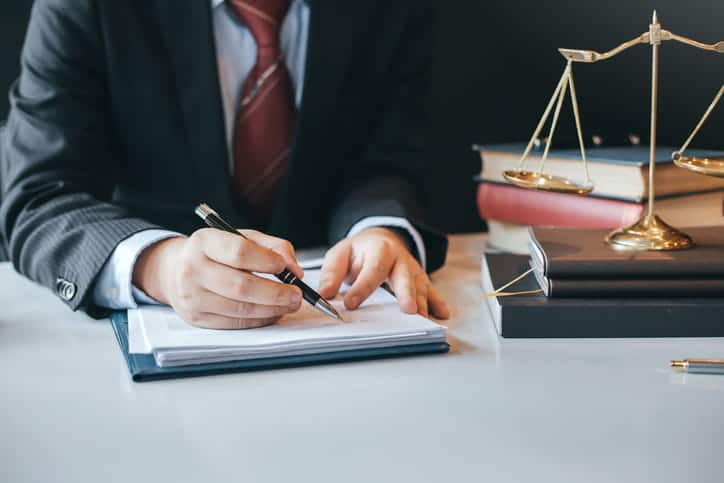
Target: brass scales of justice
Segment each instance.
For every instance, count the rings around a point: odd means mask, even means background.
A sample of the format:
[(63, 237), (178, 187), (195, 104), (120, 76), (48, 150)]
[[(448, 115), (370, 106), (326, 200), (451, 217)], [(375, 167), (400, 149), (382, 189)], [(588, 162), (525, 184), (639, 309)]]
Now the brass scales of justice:
[[(649, 30), (605, 53), (590, 50), (558, 49), (567, 61), (564, 71), (544, 112), (530, 140), (515, 169), (504, 171), (503, 176), (509, 183), (524, 188), (583, 195), (591, 193), (594, 187), (589, 174), (572, 69), (573, 62), (594, 63), (611, 58), (636, 45), (650, 43), (652, 50), (650, 136), (649, 169), (649, 191), (647, 208), (639, 221), (632, 225), (615, 230), (606, 237), (606, 242), (613, 248), (619, 250), (674, 250), (690, 248), (695, 244), (690, 236), (664, 222), (655, 212), (655, 191), (654, 180), (656, 153), (659, 49), (662, 42), (672, 40), (707, 51), (724, 53), (724, 40), (713, 44), (707, 44), (683, 37), (661, 28), (657, 15), (654, 10)], [(585, 179), (581, 182), (563, 177), (545, 173), (544, 168), (567, 89), (570, 90), (571, 100)], [(702, 117), (680, 149), (672, 154), (672, 159), (676, 166), (704, 175), (724, 177), (724, 157), (698, 157), (686, 156), (684, 152), (704, 124), (724, 93), (724, 83)], [(537, 171), (525, 170), (525, 162), (555, 104), (555, 108), (546, 143)]]

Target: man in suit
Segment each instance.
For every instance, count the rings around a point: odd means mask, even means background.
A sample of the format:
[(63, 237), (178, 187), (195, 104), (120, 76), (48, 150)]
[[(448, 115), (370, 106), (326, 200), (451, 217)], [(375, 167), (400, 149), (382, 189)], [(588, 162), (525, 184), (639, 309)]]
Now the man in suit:
[[(337, 2), (330, 0), (40, 0), (35, 3), (23, 52), (21, 76), (10, 92), (12, 107), (2, 151), (3, 174), (2, 231), (18, 271), (54, 290), (72, 309), (129, 308), (141, 302), (170, 304), (186, 321), (210, 328), (247, 328), (267, 325), (301, 306), (299, 289), (257, 277), (250, 272), (278, 273), (286, 266), (301, 276), (290, 240), (301, 246), (333, 243), (322, 268), (321, 294), (332, 298), (345, 280), (353, 284), (343, 300), (353, 310), (385, 279), (391, 283), (403, 311), (446, 318), (449, 310), (425, 273), (442, 266), (447, 238), (424, 225), (423, 158), (424, 101), (430, 60), (432, 10), (423, 2)], [(203, 200), (244, 231), (251, 241), (218, 230), (200, 229), (192, 208)]]

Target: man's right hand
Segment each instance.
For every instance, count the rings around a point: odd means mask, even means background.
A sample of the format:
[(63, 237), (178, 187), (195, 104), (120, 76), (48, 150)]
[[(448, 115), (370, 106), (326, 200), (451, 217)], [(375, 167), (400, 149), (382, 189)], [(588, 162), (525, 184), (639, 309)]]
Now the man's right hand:
[(304, 273), (296, 260), (293, 247), (288, 241), (250, 230), (241, 230), (248, 239), (219, 230), (207, 228), (198, 230), (188, 238), (177, 237), (163, 240), (145, 249), (134, 265), (133, 284), (159, 302), (170, 305), (186, 322), (200, 327), (218, 329), (242, 329), (259, 327), (275, 323), (284, 315), (299, 310), (303, 295), (298, 287), (258, 277), (250, 272), (276, 274), (287, 268), (301, 279)]

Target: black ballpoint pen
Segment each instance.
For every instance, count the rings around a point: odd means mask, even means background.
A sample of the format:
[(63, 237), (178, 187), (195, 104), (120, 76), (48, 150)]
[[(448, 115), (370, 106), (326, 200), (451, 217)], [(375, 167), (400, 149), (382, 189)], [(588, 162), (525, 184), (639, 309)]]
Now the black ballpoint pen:
[[(287, 269), (275, 275), (282, 283), (294, 285), (300, 288), (304, 299), (314, 307), (329, 316), (338, 320), (343, 321), (343, 319), (330, 303)], [(225, 221), (211, 208), (206, 204), (201, 204), (195, 208), (195, 212), (208, 226), (226, 231), (240, 236), (246, 239), (249, 239), (234, 228)]]

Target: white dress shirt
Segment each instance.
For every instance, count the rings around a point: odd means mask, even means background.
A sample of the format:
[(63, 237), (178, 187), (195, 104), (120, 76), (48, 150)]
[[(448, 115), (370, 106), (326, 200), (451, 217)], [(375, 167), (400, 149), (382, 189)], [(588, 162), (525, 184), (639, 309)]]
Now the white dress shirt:
[[(225, 120), (230, 169), (233, 171), (232, 140), (239, 94), (244, 81), (256, 62), (257, 46), (249, 30), (222, 0), (211, 0), (219, 79)], [(93, 291), (93, 300), (97, 305), (113, 309), (136, 308), (138, 303), (157, 303), (132, 284), (133, 269), (137, 258), (144, 249), (157, 242), (167, 238), (184, 235), (167, 230), (151, 229), (139, 232), (119, 243), (100, 272)], [(281, 49), (290, 74), (297, 107), (301, 104), (304, 80), (309, 20), (309, 8), (305, 0), (292, 0), (280, 32)], [(396, 217), (375, 216), (363, 219), (350, 229), (348, 237), (373, 226), (395, 227), (406, 230), (414, 241), (423, 269), (426, 261), (425, 247), (421, 236), (407, 219)]]

